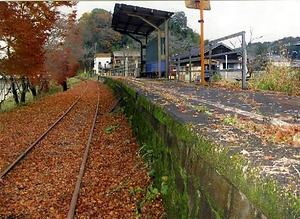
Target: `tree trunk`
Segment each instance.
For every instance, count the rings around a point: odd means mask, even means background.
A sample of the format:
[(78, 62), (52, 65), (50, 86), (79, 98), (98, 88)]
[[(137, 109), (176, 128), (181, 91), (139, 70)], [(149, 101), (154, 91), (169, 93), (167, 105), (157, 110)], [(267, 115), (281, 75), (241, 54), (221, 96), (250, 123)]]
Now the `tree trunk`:
[(36, 97), (37, 95), (36, 87), (30, 82), (29, 83), (29, 88), (32, 93), (33, 97)]
[(39, 87), (38, 90), (38, 94), (41, 94), (42, 92), (47, 93), (49, 90), (49, 83), (45, 81), (42, 81), (38, 87)]
[(62, 85), (63, 89), (63, 91), (67, 91), (68, 87), (67, 89), (67, 81), (63, 81), (61, 85)]
[(22, 87), (21, 94), (20, 102), (23, 103), (25, 103), (26, 99), (26, 93), (28, 89), (27, 82), (27, 81), (25, 77), (22, 77), (21, 86)]
[(11, 75), (10, 79), (11, 81), (11, 87), (13, 95), (13, 97), (15, 101), (15, 102), (18, 106), (19, 103), (18, 92), (17, 93), (15, 82), (13, 77)]

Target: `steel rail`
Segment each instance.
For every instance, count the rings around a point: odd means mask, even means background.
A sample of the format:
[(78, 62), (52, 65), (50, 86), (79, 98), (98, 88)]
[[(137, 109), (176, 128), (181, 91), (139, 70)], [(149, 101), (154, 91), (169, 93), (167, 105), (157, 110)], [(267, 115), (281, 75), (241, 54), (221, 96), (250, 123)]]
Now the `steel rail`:
[(86, 88), (79, 98), (77, 98), (75, 102), (71, 105), (63, 115), (57, 120), (33, 143), (17, 158), (16, 158), (14, 162), (13, 162), (1, 173), (0, 178), (0, 179), (2, 178), (14, 168), (20, 161), (22, 159), (41, 141), (59, 122), (63, 119), (78, 102), (83, 96), (86, 92), (88, 88), (87, 83), (85, 80), (86, 84)]
[(85, 168), (89, 153), (91, 145), (93, 134), (97, 118), (100, 102), (100, 91), (98, 86), (98, 94), (97, 105), (93, 121), (91, 128), (89, 137), (86, 148), (81, 165), (77, 180), (73, 194), (69, 207), (69, 211), (68, 214), (67, 219), (73, 219), (75, 212), (79, 194), (81, 185), (85, 170)]

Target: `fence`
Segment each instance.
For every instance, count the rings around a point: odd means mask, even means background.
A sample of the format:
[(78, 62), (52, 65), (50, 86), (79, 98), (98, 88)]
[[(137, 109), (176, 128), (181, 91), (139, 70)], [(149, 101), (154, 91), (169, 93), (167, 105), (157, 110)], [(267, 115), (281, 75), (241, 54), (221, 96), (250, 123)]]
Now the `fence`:
[[(228, 78), (229, 76), (234, 79), (242, 80), (242, 88), (246, 89), (247, 57), (246, 51), (245, 32), (241, 32), (210, 41), (208, 46), (206, 48), (208, 51), (208, 55), (205, 55), (205, 64), (207, 68), (205, 71), (205, 79), (211, 82), (214, 75), (218, 75), (223, 78)], [(173, 60), (173, 64), (176, 65), (176, 74), (175, 78), (180, 81), (186, 81), (190, 82), (195, 81), (200, 81), (201, 77), (200, 56), (199, 57), (200, 51), (194, 49), (193, 51), (195, 55), (198, 51), (197, 57), (192, 57), (192, 50), (188, 51), (189, 54), (185, 54), (189, 58), (180, 59), (179, 55), (177, 59)], [(213, 48), (218, 45), (221, 45), (220, 42), (227, 41), (232, 39), (237, 38), (241, 44), (238, 49), (227, 50), (225, 53), (221, 50), (218, 52), (212, 53)], [(234, 54), (239, 54), (241, 60), (236, 59), (236, 63), (241, 65), (228, 66), (227, 57)], [(225, 57), (225, 68), (218, 67), (218, 61), (215, 59), (220, 59), (220, 57)], [(226, 43), (221, 44), (226, 46)], [(241, 37), (242, 39), (238, 38)]]
[(120, 76), (135, 76), (135, 77), (139, 76), (139, 67), (138, 69), (136, 63), (132, 63), (127, 66), (122, 66), (118, 68), (113, 68), (109, 69), (106, 73), (102, 73), (102, 75)]

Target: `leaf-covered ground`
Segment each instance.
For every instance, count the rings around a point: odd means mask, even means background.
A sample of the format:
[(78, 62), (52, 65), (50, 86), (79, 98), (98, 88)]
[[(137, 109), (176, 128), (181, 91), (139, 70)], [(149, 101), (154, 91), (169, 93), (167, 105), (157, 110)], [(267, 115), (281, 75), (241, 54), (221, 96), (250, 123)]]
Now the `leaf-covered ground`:
[[(138, 146), (132, 131), (123, 114), (117, 112), (108, 113), (116, 101), (108, 88), (99, 83), (100, 93), (100, 105), (89, 158), (78, 201), (75, 218), (164, 218), (165, 214), (160, 194), (151, 194), (152, 183), (142, 159), (138, 157)], [(97, 83), (89, 81), (87, 92), (75, 107), (61, 123), (42, 140), (21, 163), (16, 166), (15, 170), (0, 180), (0, 218), (66, 218), (82, 158), (87, 142), (96, 104), (97, 92)], [(83, 82), (66, 92), (53, 95), (12, 111), (0, 114), (0, 168), (1, 172), (44, 131), (61, 115), (82, 92), (87, 86)]]

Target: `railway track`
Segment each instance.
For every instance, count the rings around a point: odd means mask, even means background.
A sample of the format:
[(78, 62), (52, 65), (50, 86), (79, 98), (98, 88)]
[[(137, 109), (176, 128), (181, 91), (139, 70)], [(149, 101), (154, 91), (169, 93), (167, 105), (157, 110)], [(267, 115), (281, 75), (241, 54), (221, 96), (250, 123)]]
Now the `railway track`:
[[(100, 98), (100, 91), (96, 82), (86, 81), (86, 87), (82, 93), (62, 115), (41, 135), (0, 174), (1, 182), (5, 187), (1, 188), (0, 199), (2, 203), (0, 206), (0, 218), (67, 218), (73, 218), (75, 211), (81, 183), (93, 136), (93, 132), (96, 122)], [(31, 195), (39, 196), (40, 203), (32, 203)], [(24, 206), (22, 210), (14, 211), (14, 206), (21, 203)], [(58, 196), (53, 199), (50, 204), (47, 201), (49, 196)], [(37, 212), (32, 212), (26, 206), (37, 209)], [(61, 212), (61, 209), (69, 209), (69, 212)], [(63, 205), (63, 208), (56, 208), (57, 205)], [(66, 166), (68, 171), (64, 171)], [(56, 187), (52, 185), (61, 185)]]
[[(84, 95), (50, 132), (16, 164), (14, 168), (0, 180), (0, 218), (7, 219), (74, 218), (116, 218), (120, 219), (135, 218), (165, 218), (164, 208), (160, 197), (156, 196), (149, 200), (146, 195), (152, 187), (151, 178), (148, 174), (149, 170), (141, 158), (137, 157), (139, 147), (132, 130), (124, 115), (117, 110), (114, 105), (116, 101), (108, 87), (98, 83), (98, 87), (92, 82), (88, 82), (89, 87)], [(74, 88), (62, 93), (55, 97), (51, 96), (30, 107), (24, 107), (19, 111), (0, 114), (1, 125), (8, 127), (0, 132), (0, 172), (4, 170), (3, 166), (7, 166), (8, 161), (14, 161), (10, 158), (19, 156), (16, 152), (27, 149), (19, 143), (26, 142), (19, 137), (24, 133), (33, 130), (28, 141), (33, 142), (38, 138), (38, 134), (42, 135), (41, 129), (45, 131), (56, 121), (57, 114), (62, 115), (82, 93), (85, 88), (83, 82)], [(27, 121), (40, 122), (39, 129), (31, 129), (36, 125)], [(24, 131), (14, 130), (13, 127), (25, 127)], [(12, 116), (17, 117), (19, 121), (9, 120)], [(38, 115), (32, 119), (27, 113)], [(96, 95), (100, 91), (100, 103)], [(46, 122), (37, 117), (45, 118)], [(112, 114), (111, 109), (116, 109)], [(19, 138), (12, 139), (15, 135)], [(11, 145), (12, 150), (7, 150)], [(11, 123), (17, 123), (10, 126)]]
[(87, 86), (86, 88), (83, 92), (63, 114), (63, 115), (58, 118), (43, 134), (39, 136), (35, 142), (33, 143), (23, 152), (0, 174), (0, 179), (2, 178), (11, 171), (12, 171), (15, 166), (34, 148), (54, 127), (67, 115), (78, 102), (82, 98), (84, 94), (87, 90)]

